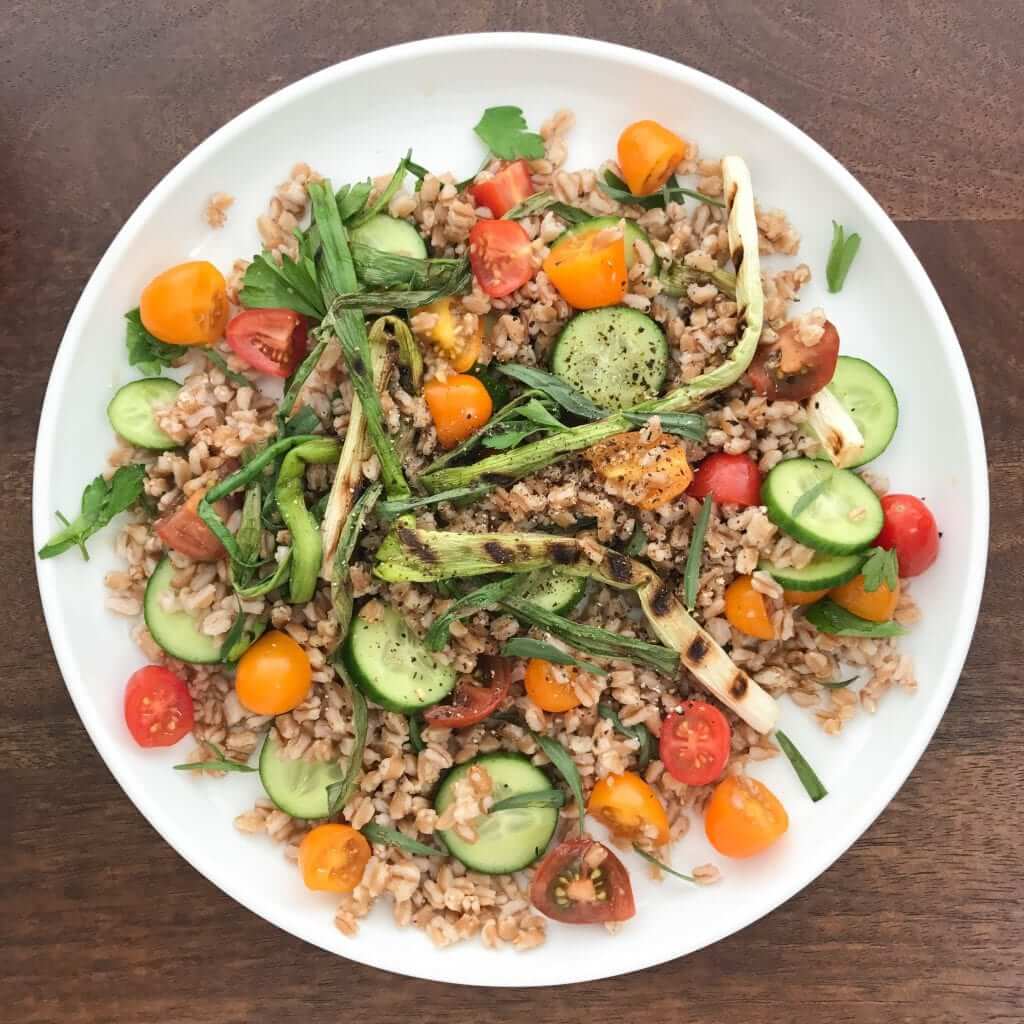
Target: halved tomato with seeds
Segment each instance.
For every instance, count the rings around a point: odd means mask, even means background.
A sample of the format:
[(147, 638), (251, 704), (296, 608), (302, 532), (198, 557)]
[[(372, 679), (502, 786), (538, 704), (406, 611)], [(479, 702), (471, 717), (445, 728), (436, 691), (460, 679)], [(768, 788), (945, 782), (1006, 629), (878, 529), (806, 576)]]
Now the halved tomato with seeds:
[[(153, 530), (168, 548), (185, 555), (194, 561), (205, 562), (217, 561), (226, 554), (225, 548), (198, 514), (198, 507), (205, 491), (197, 490), (184, 502), (155, 522)], [(222, 520), (226, 519), (229, 511), (226, 501), (217, 501), (213, 506)]]
[(586, 836), (582, 836), (562, 843), (549, 853), (537, 867), (530, 889), (530, 899), (536, 909), (549, 918), (566, 924), (583, 924), (625, 921), (635, 915), (635, 904), (628, 872), (622, 863), (608, 847)]
[(516, 221), (494, 220), (481, 220), (474, 225), (469, 236), (469, 257), (473, 272), (485, 293), (494, 298), (500, 298), (510, 294), (531, 279), (535, 272), (530, 239), (521, 225)]
[(837, 330), (831, 322), (825, 321), (822, 337), (813, 345), (806, 345), (799, 339), (797, 325), (791, 322), (784, 325), (778, 332), (775, 342), (759, 346), (748, 371), (753, 389), (770, 400), (801, 401), (806, 400), (829, 383), (834, 375), (838, 359), (840, 339)]
[(174, 745), (192, 729), (194, 717), (192, 700), (186, 683), (166, 667), (151, 665), (138, 670), (129, 678), (124, 695), (124, 713), (126, 724), (136, 742), (143, 747), (162, 747)]
[(529, 166), (525, 160), (517, 160), (508, 164), (491, 178), (468, 189), (476, 206), (482, 206), (488, 208), (495, 218), (500, 218), (536, 191), (533, 185)]
[(226, 327), (226, 341), (234, 352), (258, 372), (285, 378), (293, 372), (307, 351), (308, 337), (305, 319), (289, 308), (248, 309), (233, 317)]
[(427, 726), (442, 728), (465, 728), (484, 720), (496, 711), (508, 695), (511, 685), (511, 673), (508, 659), (495, 656), (484, 656), (479, 659), (481, 668), (490, 681), (490, 686), (479, 686), (463, 681), (457, 686), (451, 703), (432, 707), (424, 712), (423, 717)]
[(660, 756), (668, 772), (677, 780), (687, 785), (698, 786), (716, 781), (725, 769), (731, 746), (731, 728), (724, 714), (716, 707), (705, 701), (689, 701), (666, 718), (662, 726), (659, 741)]

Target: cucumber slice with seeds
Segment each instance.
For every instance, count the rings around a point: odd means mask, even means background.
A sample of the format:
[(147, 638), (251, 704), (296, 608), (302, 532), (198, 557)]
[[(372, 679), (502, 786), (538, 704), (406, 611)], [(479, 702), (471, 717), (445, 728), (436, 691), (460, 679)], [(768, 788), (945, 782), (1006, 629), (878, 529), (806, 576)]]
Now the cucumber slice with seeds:
[[(883, 511), (879, 500), (870, 487), (854, 473), (821, 461), (801, 458), (781, 462), (769, 473), (762, 485), (761, 495), (771, 520), (801, 543), (830, 554), (849, 554), (866, 549), (877, 536), (883, 524)], [(814, 500), (805, 505), (805, 497), (814, 488), (820, 488)]]
[(350, 236), (353, 241), (389, 254), (422, 259), (427, 257), (426, 244), (415, 227), (406, 221), (383, 214), (377, 214), (363, 224), (351, 231)]
[(144, 617), (146, 626), (155, 642), (166, 652), (177, 659), (196, 664), (209, 664), (220, 661), (221, 641), (201, 633), (195, 617), (183, 610), (170, 612), (164, 609), (161, 601), (162, 595), (169, 591), (175, 568), (166, 556), (158, 565), (148, 582), (144, 598)]
[(668, 350), (664, 334), (658, 324), (645, 314), (627, 307), (608, 307), (579, 313), (569, 321), (557, 339), (551, 358), (551, 370), (601, 407), (614, 410), (625, 409), (658, 395), (665, 382), (668, 362)]
[(766, 561), (759, 562), (759, 570), (765, 571), (786, 590), (807, 592), (821, 590), (827, 590), (847, 582), (858, 574), (864, 561), (863, 556), (855, 554), (849, 555), (830, 555), (818, 554), (808, 565), (801, 568), (792, 567), (778, 568)]
[(178, 443), (158, 427), (154, 415), (155, 408), (173, 405), (181, 386), (176, 382), (167, 378), (143, 378), (126, 385), (117, 391), (107, 408), (107, 415), (113, 429), (128, 442), (139, 447), (160, 451), (178, 447)]
[(550, 572), (530, 584), (525, 591), (520, 594), (521, 599), (533, 603), (546, 610), (558, 614), (567, 615), (580, 603), (587, 589), (587, 581), (585, 577), (579, 577), (557, 572)]
[(327, 818), (329, 809), (327, 787), (342, 780), (345, 774), (336, 761), (316, 762), (286, 757), (272, 730), (267, 735), (260, 752), (259, 765), (260, 780), (268, 796), (277, 807), (294, 818), (305, 819)]

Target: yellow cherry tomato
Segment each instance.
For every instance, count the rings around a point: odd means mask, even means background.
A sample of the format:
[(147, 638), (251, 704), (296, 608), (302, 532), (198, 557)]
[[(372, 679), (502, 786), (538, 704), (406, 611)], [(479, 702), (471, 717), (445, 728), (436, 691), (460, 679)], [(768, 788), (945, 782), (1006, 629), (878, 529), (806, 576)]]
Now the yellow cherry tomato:
[(617, 226), (588, 231), (568, 236), (555, 244), (543, 264), (543, 269), (562, 297), (572, 306), (578, 309), (589, 309), (618, 304), (623, 300), (627, 289), (627, 270), (623, 230)]
[(174, 266), (153, 278), (141, 293), (140, 316), (145, 329), (163, 342), (180, 345), (211, 345), (222, 337), (230, 314), (225, 279), (218, 269), (207, 261), (191, 261)]
[(607, 775), (596, 784), (590, 796), (587, 806), (587, 812), (602, 822), (613, 834), (630, 840), (651, 839), (659, 847), (669, 841), (669, 826), (666, 812), (657, 795), (648, 783), (636, 773), (628, 772)]
[(299, 847), (298, 859), (304, 882), (308, 889), (341, 893), (351, 893), (360, 882), (371, 853), (370, 845), (361, 833), (348, 825), (338, 824), (325, 824), (316, 827), (306, 834)]
[(634, 195), (647, 195), (662, 187), (686, 155), (689, 147), (684, 140), (654, 120), (642, 120), (628, 126), (619, 137), (617, 150), (619, 167), (630, 190)]
[(865, 591), (865, 577), (861, 575), (833, 589), (829, 595), (834, 602), (853, 614), (873, 622), (885, 622), (890, 620), (895, 612), (900, 594), (900, 585), (898, 580), (896, 587), (891, 590), (884, 582), (874, 591)]
[(416, 314), (423, 313), (434, 315), (437, 319), (435, 324), (424, 336), (433, 343), (436, 349), (448, 359), (454, 369), (461, 372), (471, 369), (478, 360), (484, 336), (483, 320), (478, 317), (476, 330), (470, 334), (464, 333), (460, 319), (463, 311), (450, 296), (438, 300), (415, 311)]
[(800, 591), (783, 589), (783, 599), (786, 604), (794, 606), (801, 606), (813, 604), (825, 596), (829, 592), (825, 590)]
[(725, 593), (725, 612), (728, 622), (736, 629), (750, 636), (763, 640), (774, 640), (774, 631), (763, 595), (754, 589), (751, 576), (741, 576), (730, 584)]
[(732, 858), (745, 858), (763, 851), (780, 838), (788, 829), (788, 816), (782, 804), (768, 788), (758, 781), (744, 776), (730, 776), (718, 784), (713, 792), (705, 813), (705, 831), (710, 842), (719, 853)]
[(307, 655), (297, 642), (287, 634), (273, 629), (260, 637), (242, 656), (238, 664), (235, 683), (238, 700), (249, 710), (260, 715), (280, 715), (296, 707), (308, 694), (311, 684), (311, 666)]
[(654, 510), (674, 500), (684, 493), (692, 481), (694, 474), (688, 462), (684, 445), (671, 435), (664, 435), (656, 440), (646, 440), (641, 432), (630, 432), (613, 436), (589, 448), (584, 454), (600, 478), (611, 485), (608, 490), (614, 490), (625, 501), (642, 509)]
[(493, 410), (491, 397), (480, 380), (466, 374), (456, 374), (443, 381), (435, 379), (427, 382), (423, 389), (424, 398), (433, 419), (438, 438), (443, 447), (450, 449), (467, 439), (489, 420)]
[(542, 659), (533, 658), (528, 661), (525, 678), (525, 688), (528, 696), (542, 711), (557, 713), (568, 711), (578, 706), (580, 701), (572, 684), (572, 675), (573, 669), (554, 665)]

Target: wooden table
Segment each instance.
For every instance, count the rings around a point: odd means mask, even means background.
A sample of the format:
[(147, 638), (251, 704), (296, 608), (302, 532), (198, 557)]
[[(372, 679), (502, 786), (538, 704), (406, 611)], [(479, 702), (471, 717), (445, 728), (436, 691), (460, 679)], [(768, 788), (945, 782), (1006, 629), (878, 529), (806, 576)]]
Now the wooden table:
[[(3, 909), (0, 1022), (225, 1024), (246, 1021), (543, 1021), (900, 1022), (987, 1024), (1024, 1020), (1021, 735), (1024, 724), (1021, 659), (1024, 479), (1024, 193), (1022, 116), (1024, 19), (1019, 0), (914, 0), (907, 2), (696, 0), (462, 2), (404, 3), (315, 3), (302, 0), (135, 0), (55, 0), (39, 5), (16, 0), (0, 13), (0, 79), (6, 109), (0, 201), (0, 343), (3, 352), (0, 474), (7, 511), (0, 521), (0, 593), (13, 623), (0, 654), (5, 703), (0, 720)], [(53, 354), (79, 292), (116, 230), (160, 177), (221, 123), (278, 87), (349, 55), (444, 30), (535, 29), (612, 39), (689, 63), (746, 90), (797, 123), (850, 168), (895, 218), (929, 271), (957, 327), (981, 402), (992, 472), (992, 557), (984, 607), (970, 658), (948, 714), (914, 774), (885, 813), (835, 867), (772, 915), (709, 950), (638, 975), (556, 992), (467, 989), (407, 980), (329, 956), (274, 929), (214, 889), (159, 838), (111, 779), (75, 715), (54, 661), (33, 587), (30, 487), (36, 421)]]

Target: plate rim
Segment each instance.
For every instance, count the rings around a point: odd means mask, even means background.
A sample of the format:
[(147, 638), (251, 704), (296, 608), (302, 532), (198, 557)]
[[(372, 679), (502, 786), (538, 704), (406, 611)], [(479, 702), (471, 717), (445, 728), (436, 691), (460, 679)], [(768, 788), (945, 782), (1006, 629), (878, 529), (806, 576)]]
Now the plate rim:
[[(972, 510), (979, 527), (970, 539), (968, 564), (979, 568), (966, 576), (964, 606), (967, 611), (946, 659), (946, 670), (934, 698), (933, 719), (900, 752), (889, 767), (885, 779), (825, 853), (814, 851), (794, 882), (764, 906), (758, 905), (740, 924), (708, 929), (700, 944), (685, 953), (660, 954), (647, 944), (636, 944), (642, 954), (610, 973), (601, 967), (572, 965), (571, 976), (560, 982), (531, 982), (528, 975), (507, 980), (498, 973), (482, 981), (465, 979), (452, 969), (424, 971), (411, 962), (401, 965), (402, 975), (432, 981), (469, 985), (485, 984), (510, 988), (586, 982), (628, 974), (686, 956), (738, 932), (778, 908), (818, 878), (866, 832), (911, 775), (944, 716), (963, 669), (976, 626), (986, 571), (990, 514), (987, 463), (979, 408), (967, 364), (952, 324), (935, 287), (913, 249), (880, 204), (836, 158), (801, 129), (756, 98), (694, 67), (641, 50), (601, 40), (550, 33), (498, 32), (440, 36), (397, 44), (352, 57), (307, 75), (254, 103), (209, 135), (161, 178), (142, 200), (106, 248), (79, 297), (61, 339), (47, 383), (35, 444), (32, 495), (33, 543), (36, 550), (50, 531), (41, 497), (46, 483), (38, 467), (47, 465), (57, 438), (57, 400), (67, 387), (73, 343), (106, 269), (120, 251), (130, 246), (152, 210), (209, 153), (230, 142), (251, 123), (327, 83), (403, 59), (484, 49), (506, 49), (559, 51), (643, 68), (680, 80), (761, 121), (833, 179), (861, 206), (909, 273), (950, 361), (957, 396), (966, 414), (963, 425), (970, 458), (967, 473), (974, 500)], [(47, 629), (64, 684), (98, 754), (123, 791), (161, 837), (201, 875), (236, 902), (278, 928), (333, 955), (395, 973), (382, 953), (352, 942), (352, 954), (338, 952), (254, 905), (232, 875), (212, 863), (200, 865), (169, 837), (174, 828), (155, 801), (107, 749), (99, 723), (99, 711), (89, 700), (56, 607), (56, 574), (51, 564), (36, 559), (36, 576)]]

